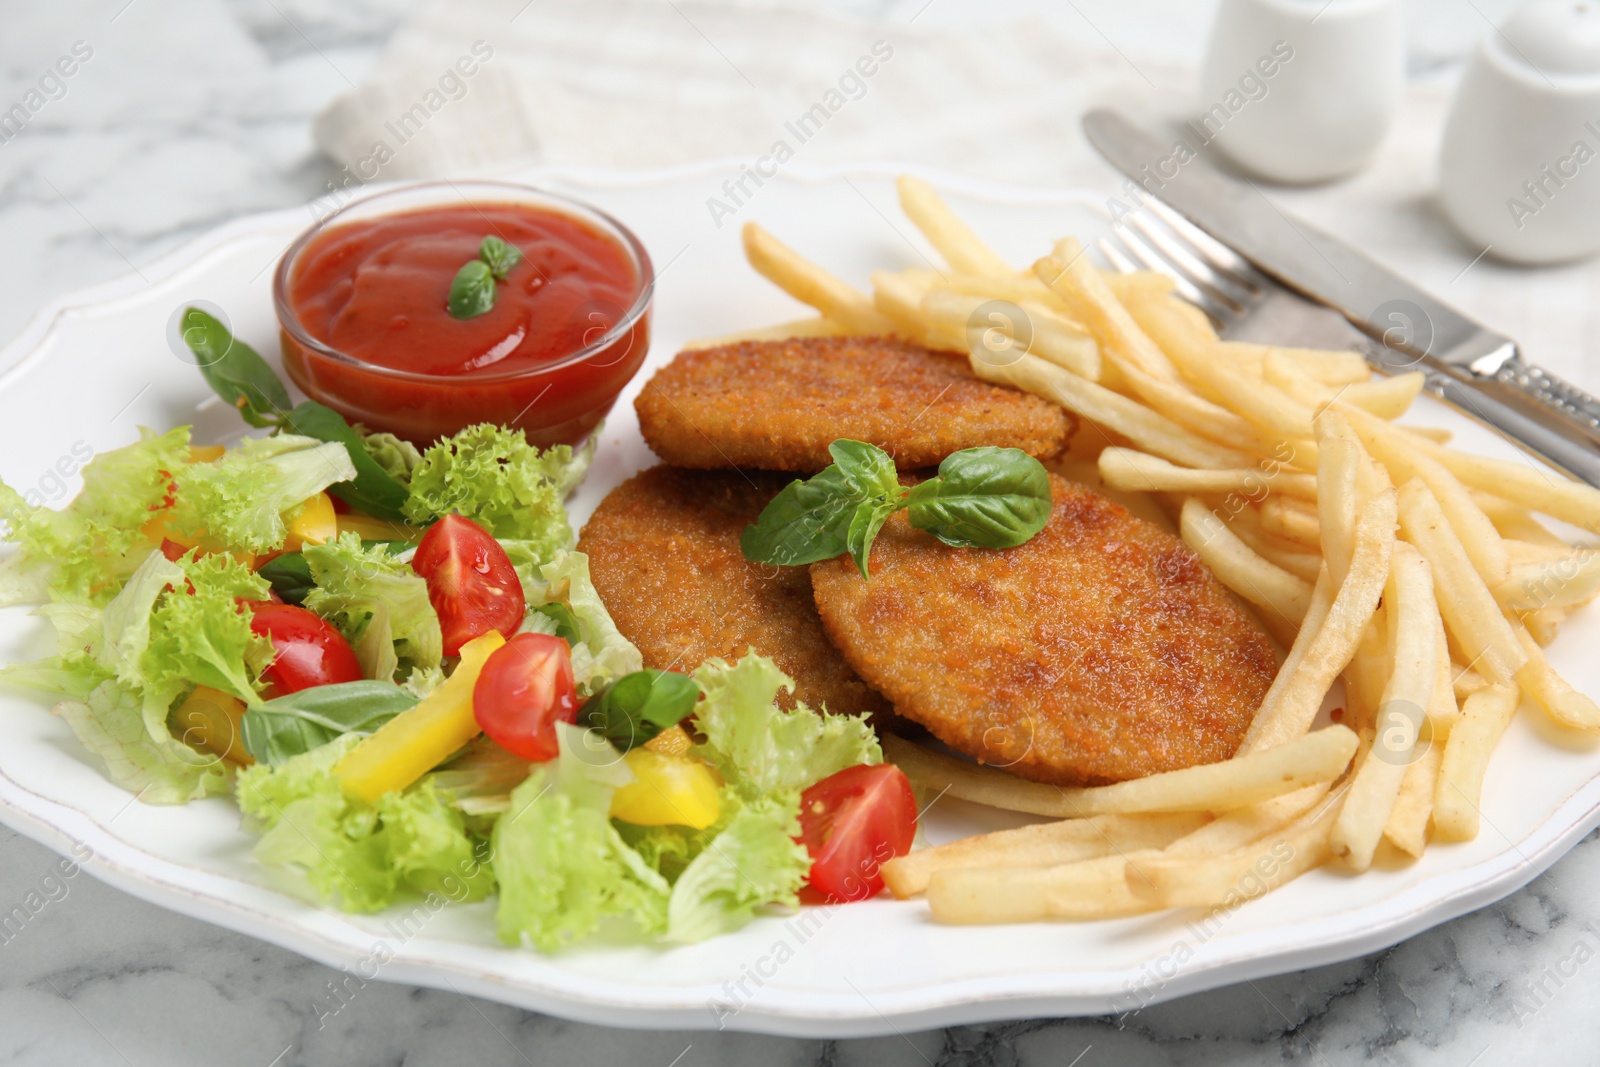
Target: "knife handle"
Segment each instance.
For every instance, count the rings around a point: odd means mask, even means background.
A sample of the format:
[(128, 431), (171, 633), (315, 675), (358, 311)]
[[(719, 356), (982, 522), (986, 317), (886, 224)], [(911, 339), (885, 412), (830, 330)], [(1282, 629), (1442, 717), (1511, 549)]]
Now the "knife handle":
[[(1468, 372), (1456, 373), (1431, 367), (1423, 372), (1428, 391), (1581, 481), (1600, 488), (1600, 447), (1578, 421), (1511, 383), (1492, 378), (1475, 378)], [(1591, 405), (1597, 402), (1572, 386), (1565, 387), (1585, 397)]]
[(1514, 357), (1505, 361), (1494, 376), (1495, 381), (1511, 388), (1526, 397), (1555, 410), (1568, 421), (1575, 423), (1600, 445), (1600, 400), (1583, 390), (1537, 366)]

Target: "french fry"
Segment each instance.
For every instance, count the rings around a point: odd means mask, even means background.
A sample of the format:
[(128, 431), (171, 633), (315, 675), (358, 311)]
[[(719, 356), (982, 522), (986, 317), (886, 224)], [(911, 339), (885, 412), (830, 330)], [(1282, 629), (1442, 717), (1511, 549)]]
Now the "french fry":
[(1459, 720), (1460, 714), (1455, 685), (1456, 680), (1449, 653), (1447, 636), (1442, 617), (1436, 617), (1433, 621), (1439, 663), (1437, 669), (1437, 675), (1428, 711), (1429, 727), (1435, 742), (1442, 741)]
[(886, 885), (900, 900), (924, 892), (934, 871), (949, 869), (1019, 867), (1052, 867), (1113, 854), (1121, 854), (1165, 846), (1205, 824), (1208, 817), (1201, 813), (1173, 813), (1169, 814), (1113, 815), (1039, 823), (962, 839), (935, 847), (920, 849), (885, 863), (882, 870)]
[(1371, 750), (1352, 779), (1349, 792), (1329, 837), (1330, 853), (1354, 871), (1368, 869), (1400, 790), (1405, 771), (1424, 725), (1438, 675), (1439, 659), (1435, 623), (1438, 613), (1429, 565), (1413, 547), (1402, 542), (1395, 544), (1385, 603), (1389, 623), (1392, 669), (1378, 708), (1378, 718)]
[(1048, 918), (1086, 920), (1142, 913), (1156, 906), (1134, 895), (1129, 888), (1128, 869), (1161, 854), (1154, 849), (1125, 854), (1113, 855), (1050, 868), (947, 869), (934, 872), (925, 891), (931, 912), (936, 921), (955, 924), (984, 924), (1034, 921)]
[(1294, 438), (1312, 437), (1312, 408), (1261, 378), (1240, 374), (1230, 360), (1220, 359), (1213, 345), (1210, 350), (1187, 348), (1174, 351), (1173, 357), (1183, 375), (1203, 387), (1231, 410), (1240, 413), (1249, 421), (1273, 434)]
[(1595, 732), (1600, 731), (1600, 708), (1591, 698), (1576, 690), (1550, 666), (1541, 648), (1525, 628), (1519, 628), (1516, 634), (1528, 660), (1517, 673), (1516, 680), (1522, 691), (1557, 723), (1570, 728)]
[(1472, 669), (1453, 661), (1450, 666), (1452, 674), (1452, 691), (1458, 701), (1464, 701), (1473, 694), (1492, 685), (1491, 681)]
[(1572, 609), (1564, 607), (1548, 607), (1536, 610), (1514, 613), (1517, 622), (1523, 626), (1541, 648), (1549, 647), (1559, 634), (1560, 627)]
[(1341, 583), (1350, 565), (1358, 507), (1358, 483), (1365, 454), (1352, 429), (1341, 415), (1331, 413), (1321, 416), (1317, 424), (1319, 453), (1317, 480), (1319, 489), (1318, 511), (1321, 528), (1321, 555), (1335, 584)]
[(1280, 492), (1315, 501), (1317, 489), (1315, 477), (1307, 474), (1265, 471), (1256, 468), (1198, 469), (1180, 467), (1159, 457), (1124, 448), (1107, 448), (1099, 457), (1100, 471), (1107, 484), (1116, 488), (1135, 491), (1161, 491), (1204, 494), (1238, 493), (1249, 498), (1264, 496), (1271, 492)]
[(876, 271), (871, 275), (873, 304), (878, 311), (894, 322), (896, 333), (932, 348), (963, 352), (968, 351), (964, 332), (947, 333), (936, 328), (935, 324), (925, 322), (922, 313), (922, 303), (929, 287), (926, 282), (915, 275), (885, 271)]
[(1329, 854), (1329, 834), (1345, 800), (1347, 790), (1342, 786), (1281, 830), (1227, 852), (1205, 856), (1176, 855), (1165, 853), (1141, 857), (1124, 868), (1130, 895), (1155, 907), (1234, 907), (1282, 885), (1325, 862)]
[(1600, 529), (1600, 489), (1575, 481), (1549, 469), (1526, 462), (1500, 460), (1469, 454), (1419, 439), (1413, 445), (1420, 453), (1440, 463), (1467, 487), (1495, 495), (1505, 500), (1586, 529)]
[(1419, 393), (1424, 383), (1424, 376), (1419, 372), (1411, 372), (1335, 387), (1323, 384), (1304, 371), (1298, 363), (1277, 350), (1269, 350), (1262, 358), (1262, 373), (1265, 381), (1293, 397), (1301, 403), (1316, 408), (1337, 399), (1383, 419), (1395, 419), (1406, 412)]
[(1508, 684), (1527, 659), (1508, 621), (1471, 562), (1433, 494), (1420, 479), (1412, 479), (1401, 488), (1399, 514), (1405, 539), (1416, 546), (1432, 567), (1441, 613), (1449, 630), (1480, 672), (1498, 684)]
[(1095, 383), (1090, 382), (1036, 356), (1026, 355), (1011, 364), (998, 365), (974, 358), (970, 367), (980, 379), (1009, 385), (1048, 399), (1089, 421), (1122, 436), (1145, 450), (1189, 467), (1232, 468), (1251, 465), (1253, 458), (1246, 452), (1225, 448), (1206, 440), (1143, 405)]
[(1275, 747), (1219, 763), (1198, 765), (1110, 785), (1089, 787), (1061, 787), (1020, 779), (1002, 771), (956, 759), (889, 735), (883, 741), (887, 761), (897, 764), (918, 787), (947, 791), (951, 796), (1000, 808), (1062, 818), (1081, 818), (1094, 815), (1160, 812), (1218, 812), (1257, 803), (1304, 786), (1333, 779), (1345, 770), (1358, 742), (1354, 732), (1336, 724)]
[[(1062, 313), (1036, 300), (1008, 301), (1026, 322), (1026, 352), (1043, 358), (1090, 381), (1097, 381), (1102, 375), (1102, 363), (1098, 344), (1086, 330)], [(939, 337), (949, 347), (976, 355), (981, 354), (973, 343), (973, 333), (996, 329), (1022, 343), (1011, 315), (1000, 309), (992, 309), (980, 324), (974, 318), (991, 299), (935, 288), (922, 297), (918, 310), (930, 334)]]
[(1281, 354), (1318, 382), (1335, 387), (1369, 382), (1373, 373), (1364, 358), (1357, 352), (1324, 350), (1259, 344), (1248, 342), (1228, 341), (1222, 343), (1223, 350), (1230, 355), (1247, 361), (1255, 366), (1257, 376), (1264, 378), (1263, 361), (1269, 351)]
[(1384, 831), (1384, 837), (1397, 849), (1413, 858), (1421, 856), (1426, 847), (1428, 826), (1431, 818), (1444, 747), (1442, 740), (1436, 739), (1422, 755), (1406, 767), (1399, 791)]
[(1237, 809), (1223, 814), (1163, 847), (1163, 854), (1170, 857), (1203, 857), (1230, 851), (1281, 830), (1322, 801), (1330, 791), (1331, 781), (1305, 787), (1261, 803)]
[(1544, 562), (1518, 564), (1510, 569), (1504, 581), (1492, 589), (1496, 599), (1507, 610), (1531, 611), (1549, 607), (1564, 607), (1585, 604), (1600, 593), (1600, 552), (1585, 545), (1558, 559)]
[(847, 327), (851, 332), (867, 334), (890, 334), (895, 332), (893, 321), (878, 311), (868, 297), (797, 253), (753, 221), (743, 227), (743, 242), (747, 259), (754, 269), (796, 299), (815, 308), (824, 317)]
[(986, 299), (1002, 299), (1019, 303), (1031, 301), (1045, 302), (1059, 313), (1066, 314), (1066, 308), (1050, 288), (1033, 275), (1010, 272), (1004, 275), (988, 275), (951, 273), (939, 276), (934, 288), (958, 294)]
[(1201, 558), (1223, 584), (1243, 598), (1293, 626), (1303, 623), (1310, 606), (1313, 588), (1311, 584), (1257, 555), (1197, 499), (1189, 498), (1184, 503), (1180, 520), (1181, 537)]
[[(1321, 546), (1321, 530), (1319, 514), (1314, 504), (1307, 504), (1302, 500), (1289, 496), (1274, 496), (1262, 501), (1259, 510), (1263, 530), (1272, 535), (1318, 551)], [(1315, 476), (1307, 475), (1310, 479), (1315, 489)]]
[(854, 332), (850, 328), (821, 316), (815, 316), (776, 324), (772, 326), (748, 330), (714, 337), (702, 338), (689, 341), (682, 346), (685, 350), (718, 347), (748, 341), (765, 341), (795, 338), (845, 336)]
[(1509, 572), (1509, 561), (1499, 532), (1459, 480), (1440, 463), (1418, 452), (1413, 441), (1409, 441), (1392, 426), (1374, 416), (1337, 401), (1328, 409), (1343, 414), (1368, 451), (1386, 467), (1396, 483), (1418, 478), (1429, 488), (1483, 581), (1492, 588), (1506, 580)]
[(1515, 713), (1519, 695), (1517, 687), (1496, 685), (1478, 691), (1467, 698), (1460, 721), (1452, 731), (1445, 746), (1434, 803), (1433, 820), (1437, 837), (1447, 841), (1471, 840), (1477, 836), (1481, 818), (1479, 810), (1483, 780), (1489, 758)]
[(1032, 272), (1063, 300), (1076, 319), (1084, 323), (1097, 338), (1105, 355), (1156, 379), (1176, 383), (1178, 375), (1169, 358), (1144, 333), (1116, 297), (1075, 240), (1069, 238), (1057, 243), (1054, 253), (1035, 262)]
[(983, 275), (1002, 275), (1016, 273), (1000, 256), (985, 245), (967, 225), (954, 213), (936, 190), (924, 180), (903, 174), (896, 182), (901, 208), (950, 266), (959, 272)]
[[(1241, 755), (1272, 748), (1304, 734), (1320, 709), (1323, 698), (1354, 655), (1363, 631), (1377, 606), (1388, 575), (1394, 542), (1395, 498), (1392, 490), (1375, 497), (1357, 523), (1354, 550), (1349, 572), (1337, 591), (1325, 620), (1314, 630), (1305, 625), (1251, 723), (1240, 749)], [(1331, 575), (1317, 584), (1332, 586)]]
[(1323, 567), (1323, 559), (1320, 552), (1272, 536), (1262, 528), (1258, 510), (1247, 507), (1228, 510), (1225, 520), (1230, 530), (1255, 552), (1275, 565), (1310, 583), (1316, 581)]
[(1345, 715), (1339, 721), (1364, 735), (1373, 732), (1391, 671), (1391, 659), (1385, 618), (1386, 608), (1381, 605), (1364, 628), (1355, 653), (1343, 674), (1345, 685)]

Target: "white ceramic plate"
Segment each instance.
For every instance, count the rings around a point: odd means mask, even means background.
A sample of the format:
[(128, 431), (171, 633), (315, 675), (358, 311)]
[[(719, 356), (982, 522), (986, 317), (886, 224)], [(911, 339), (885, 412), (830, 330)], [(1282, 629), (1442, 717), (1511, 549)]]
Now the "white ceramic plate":
[[(736, 934), (684, 948), (590, 945), (554, 957), (505, 948), (492, 935), (491, 904), (355, 918), (311, 903), (292, 876), (257, 866), (231, 801), (216, 799), (179, 808), (147, 807), (107, 782), (45, 704), (0, 693), (0, 819), (61, 852), (90, 850), (89, 872), (147, 900), (271, 941), (367, 977), (450, 988), (589, 1022), (635, 1027), (730, 1028), (819, 1037), (867, 1035), (1002, 1018), (1119, 1012), (1193, 991), (1362, 955), (1504, 896), (1536, 876), (1600, 821), (1600, 759), (1591, 745), (1553, 735), (1531, 714), (1514, 724), (1490, 768), (1483, 795), (1484, 831), (1471, 843), (1433, 846), (1418, 863), (1349, 877), (1322, 869), (1202, 925), (1198, 913), (1174, 913), (1107, 922), (973, 928), (935, 925), (921, 903), (888, 900), (761, 919)], [(58, 502), (75, 492), (76, 455), (126, 444), (137, 427), (195, 423), (199, 441), (237, 436), (238, 420), (208, 397), (199, 375), (170, 351), (164, 333), (175, 307), (199, 298), (226, 308), (237, 333), (267, 354), (277, 351), (270, 302), (271, 268), (288, 241), (313, 218), (304, 208), (248, 218), (217, 230), (129, 278), (50, 305), (0, 357), (0, 477)], [(533, 172), (524, 179), (595, 202), (630, 225), (651, 249), (660, 275), (653, 366), (670, 358), (681, 340), (794, 318), (802, 310), (748, 269), (739, 251), (738, 226), (754, 218), (859, 285), (879, 265), (918, 265), (929, 251), (895, 209), (890, 167), (819, 171), (793, 166), (756, 189), (719, 228), (708, 207), (735, 166), (647, 174)], [(980, 232), (1015, 262), (1027, 263), (1062, 233), (1097, 234), (1104, 196), (1086, 191), (1024, 191), (931, 174)], [(574, 517), (582, 520), (606, 491), (653, 459), (639, 437), (630, 402), (649, 367), (616, 407)], [(1574, 618), (1549, 654), (1580, 689), (1600, 693), (1600, 621), (1591, 613)], [(935, 842), (1004, 824), (1001, 816), (945, 799), (927, 813), (927, 833)], [(0, 612), (0, 660), (30, 659), (49, 650), (38, 620), (16, 609)], [(1451, 427), (1469, 448), (1510, 457), (1521, 453), (1445, 409), (1421, 403), (1412, 421)]]

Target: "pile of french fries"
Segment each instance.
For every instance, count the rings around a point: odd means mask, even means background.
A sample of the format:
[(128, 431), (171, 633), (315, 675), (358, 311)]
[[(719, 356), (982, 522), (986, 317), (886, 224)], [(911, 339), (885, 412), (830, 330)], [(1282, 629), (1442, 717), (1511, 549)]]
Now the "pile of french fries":
[[(1519, 707), (1576, 731), (1600, 732), (1600, 708), (1553, 671), (1543, 652), (1567, 615), (1600, 592), (1600, 552), (1557, 536), (1537, 515), (1600, 531), (1600, 491), (1533, 464), (1481, 458), (1448, 447), (1448, 433), (1396, 425), (1423, 385), (1420, 373), (1374, 378), (1360, 354), (1221, 341), (1202, 311), (1175, 296), (1171, 280), (1157, 273), (1104, 274), (1069, 237), (1023, 272), (1003, 261), (920, 179), (900, 179), (900, 204), (948, 266), (874, 273), (870, 297), (810, 262), (752, 223), (743, 234), (751, 266), (819, 315), (746, 334), (703, 342), (861, 334), (895, 335), (968, 356), (975, 374), (1057, 402), (1081, 423), (1060, 469), (1171, 525), (1223, 583), (1250, 606), (1287, 652), (1235, 758), (1103, 787), (1063, 788), (1028, 781), (890, 736), (884, 751), (921, 789), (1056, 819), (920, 850), (885, 865), (888, 887), (901, 898), (924, 893), (936, 919), (960, 923), (1103, 918), (1172, 907), (1229, 907), (1330, 861), (1361, 872), (1384, 846), (1398, 859), (1420, 856), (1430, 840), (1464, 841), (1479, 833), (1482, 786), (1490, 756)], [(1312, 728), (1341, 679), (1345, 698), (1332, 726)], [(991, 324), (984, 307), (994, 300), (1011, 310)]]

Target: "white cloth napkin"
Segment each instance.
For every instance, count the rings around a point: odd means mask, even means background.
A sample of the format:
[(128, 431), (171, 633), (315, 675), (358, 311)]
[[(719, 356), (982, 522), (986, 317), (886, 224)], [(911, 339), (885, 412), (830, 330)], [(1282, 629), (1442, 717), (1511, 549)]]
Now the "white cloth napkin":
[[(1109, 103), (1152, 125), (1184, 118), (1193, 104), (1194, 67), (1113, 44), (1091, 27), (1036, 16), (953, 29), (919, 23), (853, 20), (779, 2), (692, 0), (434, 0), (401, 26), (361, 86), (334, 101), (315, 121), (315, 142), (344, 168), (339, 183), (502, 173), (535, 163), (652, 167), (710, 159), (755, 160), (783, 139), (803, 162), (904, 161), (1018, 183), (1116, 188), (1121, 181), (1085, 142), (1077, 121), (1086, 108)], [(1600, 390), (1600, 331), (1593, 328), (1600, 273), (1596, 262), (1540, 271), (1500, 265), (1457, 236), (1432, 203), (1437, 149), (1452, 75), (1412, 85), (1399, 121), (1373, 166), (1355, 179), (1329, 186), (1271, 191), (1272, 201), (1332, 230), (1518, 341), (1550, 369)]]

